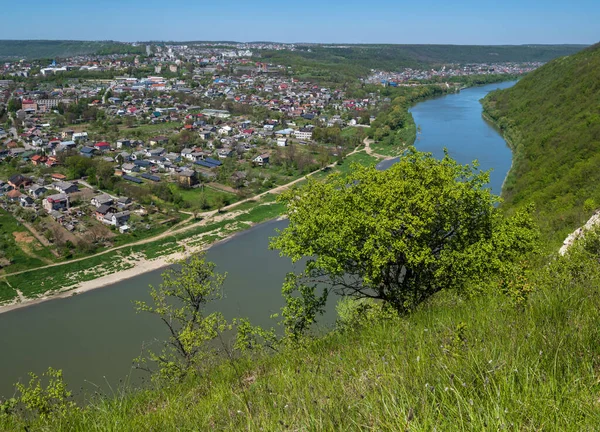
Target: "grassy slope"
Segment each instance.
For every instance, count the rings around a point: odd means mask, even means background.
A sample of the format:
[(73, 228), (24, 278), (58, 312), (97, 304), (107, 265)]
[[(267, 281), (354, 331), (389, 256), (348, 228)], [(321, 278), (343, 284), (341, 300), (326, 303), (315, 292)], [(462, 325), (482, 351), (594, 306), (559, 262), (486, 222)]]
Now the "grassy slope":
[(505, 207), (514, 208), (532, 201), (536, 204), (542, 229), (549, 238), (552, 246), (560, 244), (566, 235), (589, 217), (592, 211), (583, 212), (583, 202), (590, 197), (600, 204), (600, 169), (600, 57), (600, 45), (596, 45), (571, 56), (557, 59), (528, 75), (512, 88), (492, 93), (483, 101), (486, 112), (500, 127), (513, 146), (514, 154), (514, 164), (506, 183), (504, 193)]
[[(493, 294), (464, 301), (448, 294), (439, 296), (410, 317), (375, 321), (356, 331), (331, 333), (306, 347), (252, 360), (227, 361), (208, 370), (205, 377), (181, 384), (95, 400), (85, 410), (69, 413), (66, 417), (33, 423), (31, 430), (99, 431), (174, 430), (344, 430), (428, 431), (433, 430), (522, 430), (593, 431), (600, 422), (598, 403), (598, 378), (600, 298), (597, 294), (600, 276), (594, 259), (583, 266), (581, 256), (560, 261), (537, 275), (538, 290), (523, 309), (511, 305), (505, 297)], [(0, 429), (22, 429), (22, 425), (0, 419)]]

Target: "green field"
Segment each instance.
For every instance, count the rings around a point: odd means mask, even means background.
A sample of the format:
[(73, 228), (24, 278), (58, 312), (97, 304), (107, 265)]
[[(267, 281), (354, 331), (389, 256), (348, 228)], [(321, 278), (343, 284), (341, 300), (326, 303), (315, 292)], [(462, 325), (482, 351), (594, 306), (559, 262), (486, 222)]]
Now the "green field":
[[(0, 250), (6, 259), (11, 260), (11, 265), (5, 268), (5, 272), (13, 272), (46, 264), (41, 258), (51, 259), (52, 254), (36, 240), (32, 238), (28, 230), (23, 226), (11, 215), (0, 208)], [(21, 233), (27, 236), (29, 240), (20, 244), (17, 243), (15, 233)], [(25, 253), (25, 249), (30, 253)]]

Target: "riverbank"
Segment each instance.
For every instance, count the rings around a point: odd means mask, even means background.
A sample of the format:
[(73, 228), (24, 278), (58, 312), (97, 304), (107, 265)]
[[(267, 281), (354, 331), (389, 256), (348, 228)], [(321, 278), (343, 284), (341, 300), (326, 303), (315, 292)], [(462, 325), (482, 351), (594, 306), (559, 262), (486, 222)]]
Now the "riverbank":
[(486, 107), (483, 100), (481, 101), (483, 109), (482, 114), (483, 119), (490, 123), (498, 132), (502, 137), (506, 143), (512, 154), (510, 167), (503, 180), (501, 188), (502, 194), (505, 189), (506, 183), (512, 173), (514, 167), (515, 145), (512, 139), (509, 135), (505, 128), (502, 127), (499, 122), (489, 115), (490, 114), (486, 111)]
[[(172, 239), (167, 237), (164, 243), (157, 245), (150, 243), (144, 244), (147, 248), (127, 248), (118, 256), (123, 260), (120, 266), (111, 265), (105, 272), (102, 266), (117, 257), (110, 255), (100, 264), (70, 272), (68, 268), (63, 270), (62, 278), (57, 282), (67, 281), (71, 283), (52, 290), (48, 290), (35, 297), (27, 297), (22, 295), (21, 291), (12, 284), (10, 276), (6, 278), (9, 285), (16, 289), (19, 295), (15, 301), (0, 305), (0, 314), (51, 300), (64, 298), (112, 285), (149, 272), (167, 267), (176, 261), (182, 260), (216, 245), (230, 240), (240, 233), (268, 220), (280, 218), (282, 208), (272, 197), (265, 201), (243, 210), (217, 215), (190, 229), (185, 237)], [(32, 285), (49, 286), (48, 281), (40, 281), (33, 278)]]
[[(273, 211), (274, 194), (303, 181), (302, 178), (253, 198), (236, 203), (225, 208), (234, 212), (223, 215), (213, 212), (202, 215), (205, 219), (200, 222), (192, 222), (149, 239), (130, 245), (126, 245), (89, 257), (2, 276), (9, 286), (15, 290), (14, 299), (0, 306), (0, 313), (59, 298), (64, 298), (118, 283), (154, 270), (168, 266), (170, 262), (207, 249), (217, 243), (230, 238), (236, 233), (247, 229), (260, 222), (280, 216), (279, 210)], [(333, 164), (328, 167), (345, 172), (353, 161), (361, 163), (393, 159), (398, 154), (382, 153), (379, 148), (373, 149), (371, 140), (365, 140), (363, 149), (359, 147), (349, 154), (340, 167)], [(309, 174), (321, 178), (325, 176), (326, 170), (319, 170)], [(411, 112), (408, 126), (413, 128), (416, 136), (416, 126)], [(405, 149), (408, 142), (401, 149)]]

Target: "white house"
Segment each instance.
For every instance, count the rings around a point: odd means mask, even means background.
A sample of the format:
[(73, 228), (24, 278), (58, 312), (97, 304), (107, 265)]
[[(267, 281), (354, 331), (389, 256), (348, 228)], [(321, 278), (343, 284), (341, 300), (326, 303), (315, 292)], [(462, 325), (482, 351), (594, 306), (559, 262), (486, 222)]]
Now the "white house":
[(262, 154), (257, 156), (253, 159), (253, 161), (254, 163), (259, 166), (262, 166), (269, 163), (270, 154)]

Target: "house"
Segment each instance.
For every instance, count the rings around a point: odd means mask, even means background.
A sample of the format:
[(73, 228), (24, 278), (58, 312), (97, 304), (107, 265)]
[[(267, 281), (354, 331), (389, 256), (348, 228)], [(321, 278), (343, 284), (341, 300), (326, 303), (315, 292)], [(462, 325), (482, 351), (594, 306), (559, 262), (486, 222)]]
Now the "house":
[(103, 204), (99, 206), (98, 206), (94, 213), (95, 216), (97, 220), (104, 222), (105, 217), (109, 214), (111, 213), (115, 213), (117, 211), (110, 205), (112, 204)]
[(35, 154), (37, 155), (32, 156), (30, 160), (35, 166), (41, 165), (46, 163), (48, 158), (46, 156)]
[(191, 187), (196, 184), (198, 183), (198, 179), (196, 171), (190, 170), (184, 170), (180, 172), (179, 171), (177, 178), (179, 184), (184, 187)]
[(136, 160), (132, 163), (136, 166), (141, 170), (145, 170), (149, 168), (151, 165), (151, 163), (149, 161), (145, 160)]
[(73, 137), (74, 131), (70, 129), (66, 130), (61, 133), (61, 138), (64, 139), (72, 139)]
[(82, 141), (84, 142), (88, 140), (88, 136), (87, 132), (79, 132), (77, 133), (73, 133), (72, 136), (72, 140), (77, 141), (77, 140)]
[(124, 212), (110, 213), (106, 214), (102, 222), (109, 224), (116, 227), (120, 227), (126, 224), (130, 217), (130, 211), (122, 211)]
[(220, 149), (219, 149), (217, 153), (219, 158), (224, 158), (231, 157), (233, 154), (234, 153), (232, 149), (224, 148)]
[(257, 156), (251, 161), (255, 164), (255, 165), (262, 166), (269, 163), (270, 154), (262, 154)]
[(15, 174), (8, 179), (8, 184), (14, 188), (17, 189), (30, 185), (33, 181), (31, 179), (20, 174)]
[(132, 202), (131, 198), (127, 197), (119, 197), (117, 200), (117, 207), (122, 208), (128, 207), (128, 206), (132, 204)]
[(313, 131), (312, 128), (305, 127), (298, 130), (294, 132), (295, 137), (300, 140), (311, 140)]
[(24, 195), (23, 195), (19, 198), (20, 200), (20, 205), (23, 207), (31, 207), (34, 205), (34, 201), (31, 197)]
[(63, 181), (59, 181), (59, 182), (54, 183), (52, 187), (60, 192), (60, 193), (67, 194), (73, 193), (78, 191), (79, 189), (77, 185), (73, 183)]
[(51, 178), (56, 181), (62, 181), (66, 180), (66, 176), (62, 174), (58, 173), (53, 173), (52, 175), (51, 173)]
[(126, 148), (131, 146), (131, 140), (129, 139), (121, 139), (116, 142), (116, 148), (119, 149)]
[(47, 158), (46, 165), (48, 167), (52, 167), (58, 165), (58, 158), (54, 156), (51, 156)]
[(95, 206), (97, 208), (102, 206), (103, 205), (112, 205), (114, 201), (112, 197), (107, 194), (101, 194), (96, 196), (91, 199), (91, 204)]
[(42, 196), (44, 194), (48, 192), (48, 189), (43, 186), (35, 184), (33, 185), (27, 189), (27, 193), (32, 197), (34, 198), (38, 198)]
[(140, 171), (140, 167), (137, 165), (133, 163), (124, 163), (121, 168), (124, 173), (130, 174), (134, 172), (138, 172)]
[(87, 157), (91, 157), (95, 154), (96, 150), (95, 148), (84, 146), (79, 150), (80, 155)]
[(166, 145), (168, 142), (168, 137), (162, 136), (156, 136), (158, 137), (154, 137), (149, 140), (149, 144), (152, 146), (157, 145)]
[(58, 211), (54, 210), (50, 210), (52, 211), (49, 211), (50, 216), (56, 221), (58, 222), (62, 222), (64, 219), (64, 215)]
[(111, 150), (110, 143), (106, 142), (97, 142), (94, 146), (94, 148), (98, 150), (103, 152)]
[(50, 195), (43, 200), (42, 203), (44, 209), (49, 212), (54, 211), (64, 210), (68, 208), (69, 202), (68, 194), (60, 193), (58, 194)]
[(159, 148), (152, 149), (148, 149), (146, 152), (146, 156), (148, 157), (152, 157), (161, 156), (165, 153), (165, 149), (161, 147), (157, 147)]
[(284, 137), (280, 137), (282, 138), (277, 138), (277, 146), (282, 147), (288, 146), (287, 145), (288, 143), (288, 139)]
[(18, 189), (14, 189), (7, 193), (7, 198), (11, 201), (18, 201), (23, 195)]

